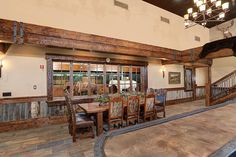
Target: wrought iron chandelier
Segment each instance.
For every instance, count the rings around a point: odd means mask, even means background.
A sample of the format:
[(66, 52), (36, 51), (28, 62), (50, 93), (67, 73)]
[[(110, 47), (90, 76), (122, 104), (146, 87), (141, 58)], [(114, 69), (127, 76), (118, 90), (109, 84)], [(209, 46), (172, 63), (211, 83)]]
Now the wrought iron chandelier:
[(187, 14), (184, 15), (185, 23), (184, 21), (185, 28), (188, 28), (197, 25), (195, 24), (200, 24), (204, 26), (204, 27), (210, 22), (217, 22), (224, 21), (225, 15), (229, 10), (229, 2), (226, 2), (222, 4), (222, 1), (220, 0), (193, 0), (194, 2), (195, 8), (197, 8), (195, 12), (193, 8), (189, 8), (187, 11)]

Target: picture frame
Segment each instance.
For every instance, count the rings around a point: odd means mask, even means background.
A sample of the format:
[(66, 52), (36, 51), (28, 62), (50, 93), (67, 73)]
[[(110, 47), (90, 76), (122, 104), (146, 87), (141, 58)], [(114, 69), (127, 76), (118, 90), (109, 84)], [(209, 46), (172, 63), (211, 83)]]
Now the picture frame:
[(168, 75), (168, 80), (169, 84), (181, 84), (181, 72), (169, 72)]

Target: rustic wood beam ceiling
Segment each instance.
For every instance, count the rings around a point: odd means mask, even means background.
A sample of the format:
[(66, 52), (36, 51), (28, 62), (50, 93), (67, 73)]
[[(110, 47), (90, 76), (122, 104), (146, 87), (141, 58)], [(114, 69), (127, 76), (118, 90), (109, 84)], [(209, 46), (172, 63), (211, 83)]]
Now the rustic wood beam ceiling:
[[(162, 63), (164, 64), (187, 63), (197, 62), (196, 61), (200, 60), (199, 55), (202, 49), (202, 47), (195, 48), (183, 51), (182, 52), (177, 50), (171, 49), (129, 41), (117, 39), (95, 35), (82, 33), (60, 29), (42, 26), (1, 19), (0, 20), (0, 50), (6, 52), (9, 47), (9, 44), (28, 44), (44, 46), (48, 47), (67, 48), (67, 49), (84, 50), (98, 52), (113, 54), (118, 54), (122, 55), (135, 56), (158, 59), (167, 60)], [(215, 53), (209, 54), (206, 58), (210, 59), (215, 58), (233, 56), (233, 51), (230, 49), (224, 49)]]

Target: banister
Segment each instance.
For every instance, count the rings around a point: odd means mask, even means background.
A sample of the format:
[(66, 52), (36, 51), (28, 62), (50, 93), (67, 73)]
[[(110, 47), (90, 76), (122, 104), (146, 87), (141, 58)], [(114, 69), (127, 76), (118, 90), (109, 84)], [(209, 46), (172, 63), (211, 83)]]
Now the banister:
[(230, 73), (226, 75), (220, 79), (216, 81), (213, 83), (211, 84), (214, 85), (218, 83), (221, 82), (230, 76), (234, 74), (236, 74), (236, 70), (235, 70)]

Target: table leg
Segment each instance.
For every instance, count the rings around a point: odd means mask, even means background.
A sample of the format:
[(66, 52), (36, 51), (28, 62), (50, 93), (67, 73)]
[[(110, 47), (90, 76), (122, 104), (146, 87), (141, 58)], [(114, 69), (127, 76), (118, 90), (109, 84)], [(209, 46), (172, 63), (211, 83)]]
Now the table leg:
[(103, 132), (103, 112), (98, 112), (97, 115), (97, 127), (96, 125), (97, 129), (97, 136), (101, 135)]

